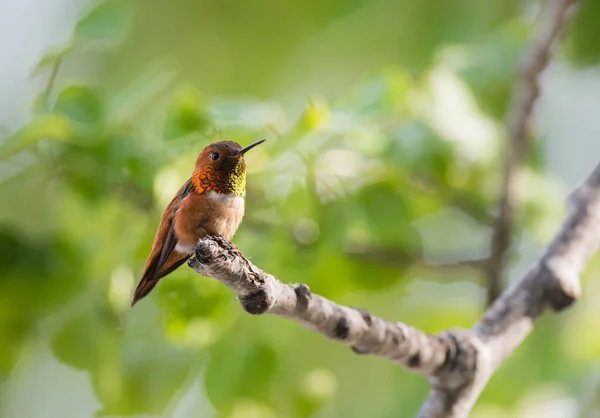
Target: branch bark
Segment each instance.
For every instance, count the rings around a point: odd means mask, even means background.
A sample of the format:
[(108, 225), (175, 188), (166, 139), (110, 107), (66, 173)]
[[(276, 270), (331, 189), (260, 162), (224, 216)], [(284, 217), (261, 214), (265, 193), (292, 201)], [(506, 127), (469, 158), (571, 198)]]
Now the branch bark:
[(201, 239), (196, 248), (195, 256), (188, 264), (202, 275), (214, 278), (235, 291), (242, 306), (248, 313), (256, 315), (271, 313), (294, 321), (333, 340), (343, 342), (351, 346), (357, 354), (374, 354), (403, 365), (415, 371), (427, 375), (441, 367), (447, 360), (447, 352), (455, 344), (444, 336), (438, 337), (427, 335), (405, 324), (389, 322), (374, 316), (362, 309), (339, 305), (321, 296), (312, 293), (305, 284), (291, 285), (284, 284), (271, 275), (262, 271), (248, 261), (235, 245), (220, 236), (212, 236)]
[(379, 318), (362, 309), (343, 306), (313, 293), (304, 285), (287, 285), (253, 265), (233, 244), (222, 237), (212, 236), (200, 240), (196, 247), (195, 256), (188, 264), (200, 274), (217, 279), (236, 293), (243, 308), (249, 313), (256, 315), (268, 313), (280, 316), (296, 322), (333, 340), (347, 344), (357, 353), (376, 355), (400, 364), (409, 370), (427, 376), (432, 387), (419, 415), (423, 418), (462, 418), (468, 415), (480, 393), (491, 376), (504, 360), (524, 339), (531, 331), (535, 320), (548, 309), (560, 311), (576, 301), (580, 293), (579, 275), (600, 244), (600, 163), (584, 184), (572, 193), (569, 202), (569, 213), (557, 235), (533, 268), (517, 281), (498, 298), (471, 331), (456, 329), (446, 331), (437, 336), (428, 335), (408, 325)]
[(501, 290), (501, 281), (507, 254), (510, 247), (510, 241), (513, 227), (516, 198), (516, 184), (518, 171), (528, 144), (528, 126), (534, 105), (540, 93), (539, 84), (539, 77), (549, 62), (551, 46), (558, 37), (565, 23), (568, 9), (576, 0), (556, 0), (551, 2), (542, 18), (532, 45), (524, 56), (525, 60), (522, 66), (520, 79), (516, 87), (514, 101), (508, 121), (511, 146), (509, 150), (506, 164), (498, 218), (492, 236), (490, 261), (486, 272), (488, 287), (487, 301), (489, 305), (497, 298)]

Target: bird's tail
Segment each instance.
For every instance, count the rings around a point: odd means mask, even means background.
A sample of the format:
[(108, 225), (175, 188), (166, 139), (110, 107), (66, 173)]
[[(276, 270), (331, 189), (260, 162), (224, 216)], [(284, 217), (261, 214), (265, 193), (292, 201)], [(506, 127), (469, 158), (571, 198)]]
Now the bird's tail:
[(131, 303), (131, 308), (140, 300), (147, 296), (158, 283), (160, 279), (154, 279), (154, 280), (150, 278), (145, 275), (141, 280), (138, 285), (136, 289)]
[(132, 307), (140, 300), (148, 295), (158, 283), (161, 278), (169, 274), (188, 260), (192, 256), (191, 255), (185, 255), (181, 258), (162, 268), (159, 272), (156, 271), (156, 267), (154, 262), (147, 268), (134, 293), (131, 305)]

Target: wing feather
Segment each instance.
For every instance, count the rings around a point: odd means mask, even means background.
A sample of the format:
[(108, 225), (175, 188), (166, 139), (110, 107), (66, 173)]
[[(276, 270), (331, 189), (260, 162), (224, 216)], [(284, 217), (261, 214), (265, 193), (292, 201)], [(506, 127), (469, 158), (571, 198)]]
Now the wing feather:
[[(186, 261), (190, 257), (181, 253), (181, 258), (172, 259), (173, 252), (177, 244), (177, 237), (174, 230), (174, 221), (180, 202), (194, 189), (191, 177), (182, 187), (167, 207), (164, 213), (154, 241), (151, 253), (147, 261), (144, 273), (135, 291), (132, 302), (132, 306), (151, 292), (161, 278), (170, 273)], [(162, 227), (166, 224), (166, 228)]]

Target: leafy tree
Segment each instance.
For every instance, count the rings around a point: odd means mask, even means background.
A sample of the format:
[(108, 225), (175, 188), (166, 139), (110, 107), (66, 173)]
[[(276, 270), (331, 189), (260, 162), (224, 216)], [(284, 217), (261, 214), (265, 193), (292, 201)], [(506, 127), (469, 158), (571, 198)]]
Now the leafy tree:
[[(484, 304), (484, 276), (476, 264), (459, 261), (485, 259), (495, 215), (508, 134), (504, 124), (520, 56), (530, 39), (540, 2), (458, 0), (402, 2), (388, 0), (215, 2), (106, 0), (95, 5), (76, 23), (71, 40), (41, 58), (34, 74), (48, 81), (31, 107), (31, 119), (17, 130), (0, 134), (0, 389), (6, 415), (31, 409), (12, 396), (22, 372), (18, 366), (35, 349), (51, 349), (52, 361), (86, 374), (101, 415), (182, 416), (188, 394), (204, 416), (243, 417), (414, 416), (427, 392), (426, 383), (376, 358), (357, 358), (351, 351), (275, 318), (244, 317), (228, 289), (183, 267), (164, 280), (146, 301), (130, 311), (129, 302), (164, 206), (189, 175), (198, 152), (208, 143), (226, 137), (245, 144), (265, 136), (269, 140), (247, 157), (249, 169), (246, 217), (234, 240), (252, 262), (289, 283), (307, 283), (313, 291), (345, 305), (365, 307), (380, 317), (401, 320), (432, 334), (455, 326), (468, 327), (477, 320)], [(516, 354), (494, 375), (473, 416), (519, 416), (527, 403), (548, 395), (577, 402), (584, 417), (600, 409), (595, 382), (600, 342), (591, 319), (597, 312), (596, 260), (583, 279), (585, 299), (566, 315), (545, 318)], [(514, 248), (545, 245), (564, 215), (562, 202), (568, 188), (549, 175), (542, 140), (531, 148), (520, 175)], [(556, 56), (562, 65), (595, 65), (600, 57), (595, 37), (600, 9), (592, 0), (582, 1)], [(535, 255), (516, 250), (510, 259), (511, 267), (532, 260)], [(39, 376), (50, 385), (69, 387), (69, 377)], [(62, 406), (79, 402), (59, 391)]]

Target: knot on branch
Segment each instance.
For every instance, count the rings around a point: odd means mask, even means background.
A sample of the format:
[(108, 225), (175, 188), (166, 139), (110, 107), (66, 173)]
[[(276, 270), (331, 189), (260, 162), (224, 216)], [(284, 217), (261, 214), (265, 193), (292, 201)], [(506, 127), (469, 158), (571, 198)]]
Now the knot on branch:
[(444, 363), (437, 369), (431, 378), (432, 385), (437, 386), (442, 386), (448, 389), (457, 390), (472, 382), (477, 371), (481, 345), (473, 334), (467, 330), (459, 329), (451, 329), (440, 334), (439, 340), (446, 349), (446, 354)]
[(243, 309), (247, 312), (254, 315), (260, 315), (266, 313), (270, 306), (270, 299), (267, 293), (263, 290), (258, 290), (258, 291), (245, 295), (239, 297), (240, 303)]
[(195, 248), (195, 258), (197, 258), (199, 262), (203, 264), (210, 263), (215, 256), (223, 255), (228, 252), (231, 257), (238, 256), (244, 258), (243, 254), (235, 244), (220, 235), (207, 235), (207, 236), (199, 240)]
[[(218, 246), (216, 243), (210, 240), (200, 240), (196, 246), (195, 251), (195, 256), (192, 260), (194, 260), (198, 263), (202, 264), (206, 264), (210, 263), (213, 256), (217, 249), (218, 248), (213, 248)], [(191, 260), (189, 264), (191, 265)]]
[(188, 262), (189, 266), (202, 275), (215, 278), (230, 288), (235, 291), (243, 308), (249, 313), (257, 315), (267, 312), (271, 305), (273, 298), (269, 289), (266, 285), (267, 275), (248, 261), (237, 247), (223, 236), (211, 235), (200, 239), (195, 248), (195, 257)]
[(580, 297), (581, 291), (581, 286), (579, 277), (571, 262), (560, 255), (541, 260), (540, 267), (543, 270), (541, 275), (547, 282), (545, 296), (553, 310), (558, 311), (562, 310), (570, 306)]
[(297, 299), (296, 310), (297, 313), (304, 313), (308, 309), (309, 303), (312, 297), (311, 292), (308, 286), (304, 284), (299, 284), (294, 287), (294, 291)]

